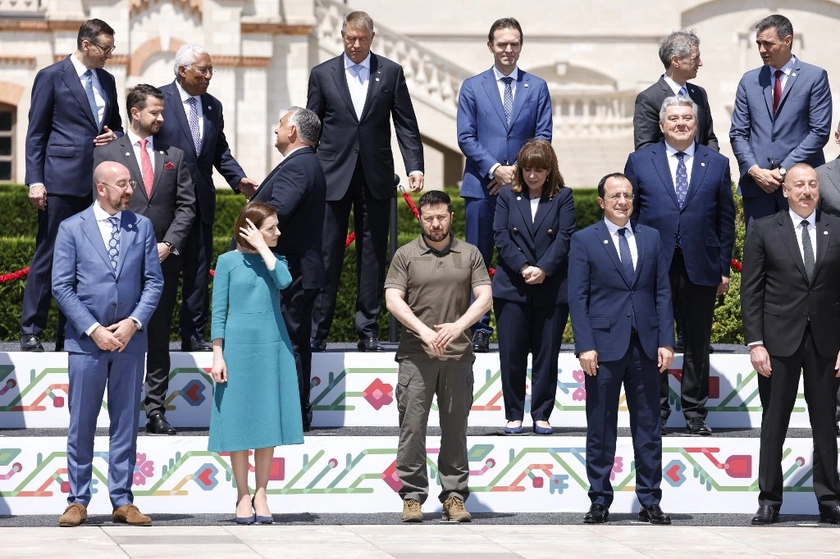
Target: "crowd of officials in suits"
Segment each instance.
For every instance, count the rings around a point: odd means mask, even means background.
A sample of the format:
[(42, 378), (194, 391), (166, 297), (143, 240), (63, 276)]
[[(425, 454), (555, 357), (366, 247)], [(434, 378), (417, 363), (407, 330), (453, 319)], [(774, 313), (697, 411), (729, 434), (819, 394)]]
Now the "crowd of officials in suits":
[[(210, 450), (229, 452), (237, 483), (236, 522), (272, 522), (265, 491), (274, 446), (300, 443), (313, 420), (309, 398), (312, 351), (324, 351), (334, 313), (351, 207), (354, 217), (357, 293), (355, 320), (360, 352), (383, 351), (375, 321), (383, 302), (404, 327), (397, 355), (400, 438), (397, 457), (404, 521), (419, 522), (429, 490), (425, 436), (433, 396), (437, 396), (442, 434), (438, 463), (444, 519), (470, 521), (466, 436), (475, 354), (489, 351), (491, 302), (495, 313), (506, 420), (504, 434), (522, 434), (527, 409), (536, 434), (551, 435), (560, 340), (569, 315), (587, 391), (587, 467), (591, 504), (583, 522), (605, 523), (610, 515), (619, 392), (625, 389), (634, 447), (640, 519), (658, 525), (672, 522), (660, 506), (661, 452), (670, 411), (667, 372), (676, 350), (684, 352), (680, 396), (687, 434), (708, 436), (709, 354), (715, 300), (727, 293), (735, 228), (729, 159), (719, 154), (706, 90), (690, 82), (702, 65), (697, 35), (680, 30), (663, 39), (659, 53), (665, 74), (636, 98), (634, 144), (623, 173), (609, 172), (597, 185), (604, 220), (575, 233), (575, 205), (552, 146), (552, 111), (547, 83), (517, 67), (525, 36), (515, 18), (495, 20), (487, 36), (493, 67), (465, 81), (458, 97), (457, 138), (466, 160), (460, 195), (465, 199), (466, 242), (451, 237), (452, 203), (444, 192), (430, 191), (418, 201), (422, 235), (395, 253), (386, 279), (387, 216), (393, 191), (392, 121), (412, 192), (424, 189), (422, 141), (402, 67), (370, 50), (376, 31), (368, 13), (351, 12), (342, 25), (344, 53), (311, 69), (306, 107), (288, 107), (279, 114), (275, 146), (285, 159), (259, 185), (235, 161), (225, 138), (222, 104), (206, 91), (214, 74), (211, 57), (201, 46), (184, 45), (175, 56), (173, 82), (158, 88), (142, 83), (127, 93), (125, 130), (119, 113), (114, 77), (102, 68), (114, 50), (114, 29), (96, 18), (81, 25), (74, 54), (37, 73), (26, 141), (26, 180), (39, 229), (21, 317), (21, 351), (41, 351), (50, 293), (61, 310), (57, 347), (70, 353), (69, 496), (60, 526), (75, 526), (87, 520), (96, 416), (107, 388), (111, 423), (108, 487), (116, 521), (139, 525), (152, 523), (134, 504), (130, 486), (142, 389), (149, 434), (175, 435), (165, 416), (171, 326), (179, 277), (184, 288), (179, 327), (184, 351), (213, 351), (214, 402)], [(792, 54), (793, 27), (786, 17), (772, 14), (756, 25), (756, 43), (764, 65), (745, 74), (738, 86), (730, 131), (747, 225), (741, 296), (745, 336), (759, 380), (763, 411), (759, 473), (759, 507), (752, 524), (776, 523), (782, 500), (782, 448), (802, 368), (814, 442), (814, 483), (822, 522), (840, 523), (835, 417), (840, 355), (840, 232), (840, 166), (825, 163), (822, 151), (830, 136), (832, 108), (827, 73)], [(206, 341), (215, 203), (212, 169), (251, 201), (242, 211), (214, 288), (211, 342)], [(255, 494), (248, 487), (248, 452), (255, 450)], [(245, 378), (257, 359), (268, 376)], [(499, 257), (492, 285), (487, 269), (496, 249)], [(530, 403), (526, 391), (528, 354), (532, 355)], [(253, 429), (247, 417), (276, 417)]]

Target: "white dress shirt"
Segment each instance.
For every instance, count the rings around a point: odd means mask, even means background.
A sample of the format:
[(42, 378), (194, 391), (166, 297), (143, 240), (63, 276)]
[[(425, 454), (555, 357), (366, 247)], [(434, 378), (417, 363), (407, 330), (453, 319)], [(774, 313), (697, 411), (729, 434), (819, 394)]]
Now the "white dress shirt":
[[(104, 90), (98, 78), (98, 74), (95, 70), (91, 69), (92, 79), (92, 86), (95, 100), (97, 107), (97, 122), (103, 123), (106, 102)], [(89, 70), (76, 58), (75, 54), (71, 54), (70, 58), (84, 91), (87, 78), (82, 75)]]
[(771, 88), (775, 86), (775, 72), (780, 69), (783, 73), (781, 77), (782, 92), (784, 92), (788, 78), (792, 74), (794, 66), (796, 65), (796, 58), (792, 55), (789, 61), (781, 68), (770, 67)]
[[(636, 268), (638, 257), (638, 252), (634, 234), (629, 221), (623, 227), (626, 229), (625, 234), (629, 246), (634, 271)], [(617, 225), (605, 217), (604, 221), (607, 227), (615, 249), (620, 258), (619, 236), (618, 231), (622, 226)]]
[(361, 67), (357, 76), (353, 67), (357, 64), (351, 60), (345, 53), (343, 57), (345, 65), (345, 76), (357, 118), (360, 119), (365, 105), (370, 78), (371, 55), (369, 54), (360, 64)]
[[(802, 242), (802, 235), (801, 231), (803, 218), (789, 208), (789, 214), (794, 225), (795, 235), (801, 258), (804, 265), (804, 254)], [(813, 212), (805, 219), (808, 223), (808, 233), (811, 241), (811, 245), (816, 258), (817, 248), (816, 215), (816, 212)]]
[(154, 136), (149, 136), (145, 138), (141, 138), (134, 133), (129, 127), (126, 133), (130, 141), (133, 148), (135, 159), (142, 173), (140, 140), (144, 139), (148, 140), (146, 147), (146, 151), (149, 156), (151, 163), (153, 172), (155, 172), (154, 143)]
[(176, 80), (175, 84), (180, 96), (187, 121), (189, 122), (191, 107), (187, 100), (191, 97), (195, 97), (196, 101), (196, 108), (198, 116), (200, 139), (203, 140), (204, 134), (204, 121), (203, 108), (200, 96), (192, 96), (186, 92)]

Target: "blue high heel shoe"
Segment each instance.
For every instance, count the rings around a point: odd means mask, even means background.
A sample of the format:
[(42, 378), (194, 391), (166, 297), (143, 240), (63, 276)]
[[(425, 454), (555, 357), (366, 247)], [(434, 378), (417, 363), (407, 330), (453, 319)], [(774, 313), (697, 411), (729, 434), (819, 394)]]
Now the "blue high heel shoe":
[(255, 517), (256, 523), (265, 525), (269, 524), (273, 524), (273, 516), (263, 516), (257, 515), (254, 503), (255, 496), (251, 499), (252, 507), (255, 512)]
[[(245, 525), (250, 525), (254, 523), (255, 519), (255, 515), (256, 514), (244, 517), (235, 516), (235, 520), (236, 524)], [(238, 499), (235, 505), (235, 507), (238, 507)], [(253, 498), (252, 500), (252, 508), (253, 506)]]

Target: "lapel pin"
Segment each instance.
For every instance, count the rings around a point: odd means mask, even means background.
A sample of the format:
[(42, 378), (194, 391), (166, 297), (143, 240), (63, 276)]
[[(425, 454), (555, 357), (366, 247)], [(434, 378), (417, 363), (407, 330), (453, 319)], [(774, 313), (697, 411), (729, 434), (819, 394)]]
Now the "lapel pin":
[(126, 157), (129, 157), (130, 155), (129, 151), (128, 153), (127, 151), (125, 154)]
[(797, 74), (795, 72), (791, 74), (792, 77), (796, 77)]
[(605, 245), (608, 244), (609, 241), (607, 240), (603, 240), (603, 242)]
[(207, 111), (211, 111), (212, 109), (212, 107), (208, 105), (206, 108)]
[(530, 86), (528, 85), (530, 84), (527, 83), (523, 84), (524, 89), (525, 88), (527, 88)]
[(701, 167), (705, 167), (706, 163), (705, 165), (705, 162), (701, 162)]
[(828, 235), (828, 231), (825, 231), (824, 229), (823, 233), (824, 235)]
[(381, 81), (380, 80), (379, 77), (378, 77), (374, 80), (377, 82)]
[(521, 196), (517, 196), (517, 201), (521, 200), (522, 199)]

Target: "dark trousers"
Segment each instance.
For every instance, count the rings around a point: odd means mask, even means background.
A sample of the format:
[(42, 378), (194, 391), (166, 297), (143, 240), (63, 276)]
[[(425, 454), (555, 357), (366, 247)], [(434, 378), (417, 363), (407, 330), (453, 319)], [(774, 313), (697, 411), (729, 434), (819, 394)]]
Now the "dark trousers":
[(182, 302), (179, 322), (181, 338), (186, 339), (193, 337), (203, 338), (209, 318), (209, 273), (213, 250), (213, 224), (204, 223), (201, 219), (197, 205), (196, 210), (197, 214), (194, 221), (182, 252), (183, 275)]
[(534, 421), (548, 421), (554, 408), (558, 375), (558, 359), (563, 333), (568, 315), (568, 305), (534, 307), (529, 304), (498, 299), (494, 299), (494, 310), (496, 317), (502, 385), (506, 419), (510, 421), (520, 421), (524, 418), (527, 373), (527, 358), (529, 353), (533, 355), (531, 374), (531, 416)]
[[(38, 229), (36, 237), (36, 247), (30, 266), (30, 271), (27, 277), (23, 297), (21, 317), (21, 333), (40, 335), (46, 327), (51, 298), (51, 279), (53, 251), (59, 225), (65, 219), (91, 206), (93, 194), (81, 197), (56, 195), (48, 195), (46, 209), (38, 211)], [(63, 340), (66, 320), (63, 314), (59, 312), (57, 340)]]
[(312, 411), (310, 400), (312, 357), (310, 342), (313, 306), (319, 290), (305, 288), (298, 258), (291, 256), (288, 260), (292, 283), (281, 292), (281, 309), (293, 350), (298, 378), (298, 382), (303, 423), (304, 428), (308, 429), (312, 422)]
[(744, 215), (744, 219), (748, 234), (751, 227), (753, 220), (773, 214), (788, 208), (788, 204), (782, 193), (782, 188), (778, 188), (774, 193), (768, 194), (764, 193), (757, 197), (745, 197), (742, 199)]
[[(472, 244), (478, 248), (488, 269), (491, 265), (495, 246), (493, 226), (497, 196), (490, 196), (486, 198), (465, 198), (465, 221), (466, 225), (465, 238), (466, 242)], [(492, 334), (493, 330), (490, 325), (490, 310), (472, 326), (472, 332), (483, 331)], [(475, 299), (471, 297), (471, 302)]]
[(147, 325), (148, 351), (146, 360), (145, 391), (145, 412), (148, 417), (157, 413), (165, 414), (166, 410), (165, 403), (169, 385), (170, 361), (169, 346), (172, 320), (177, 298), (177, 291), (180, 268), (181, 270), (180, 256), (171, 254), (162, 264), (164, 282), (161, 297), (156, 308)]
[(312, 333), (314, 338), (326, 341), (333, 321), (343, 265), (350, 210), (354, 212), (357, 296), (355, 310), (355, 326), (360, 339), (378, 337), (377, 319), (383, 299), (391, 199), (374, 199), (366, 183), (361, 163), (358, 163), (347, 192), (340, 201), (327, 201), (323, 233), (323, 252), (326, 270), (327, 282), (316, 298), (313, 312)]
[(614, 494), (610, 481), (610, 474), (613, 468), (616, 448), (618, 408), (621, 385), (624, 384), (633, 442), (636, 473), (636, 495), (641, 505), (648, 506), (660, 503), (662, 493), (660, 487), (662, 471), (661, 416), (657, 413), (660, 381), (657, 363), (645, 355), (637, 334), (634, 333), (624, 356), (619, 361), (599, 362), (598, 375), (585, 377), (587, 428), (586, 457), (587, 475), (590, 483), (589, 496), (592, 503), (610, 507)]
[[(670, 279), (674, 314), (680, 326), (684, 344), (684, 354), (681, 381), (681, 406), (686, 420), (697, 418), (705, 419), (707, 415), (706, 405), (709, 395), (709, 376), (710, 372), (709, 351), (717, 287), (698, 285), (691, 282), (685, 268), (683, 253), (679, 250), (674, 255), (670, 269)], [(670, 416), (668, 375), (664, 373), (661, 377), (661, 411), (664, 423)]]
[(788, 357), (776, 357), (770, 354), (772, 373), (769, 379), (771, 386), (769, 405), (762, 424), (758, 478), (759, 486), (759, 505), (767, 505), (779, 509), (782, 503), (784, 486), (782, 463), (783, 447), (792, 410), (795, 404), (801, 370), (804, 370), (804, 392), (811, 426), (814, 449), (813, 458), (813, 485), (819, 506), (832, 507), (838, 505), (838, 494), (840, 487), (838, 476), (838, 448), (835, 429), (836, 396), (838, 384), (834, 369), (836, 356), (823, 357), (819, 354), (808, 325), (800, 346), (794, 354)]

